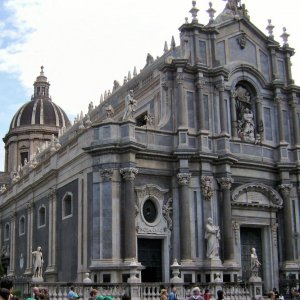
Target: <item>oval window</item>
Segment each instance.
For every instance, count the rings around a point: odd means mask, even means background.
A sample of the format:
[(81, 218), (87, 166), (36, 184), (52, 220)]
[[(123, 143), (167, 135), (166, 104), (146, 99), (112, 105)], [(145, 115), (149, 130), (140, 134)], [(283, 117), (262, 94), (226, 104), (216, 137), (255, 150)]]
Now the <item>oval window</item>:
[(155, 220), (157, 216), (157, 210), (155, 205), (152, 200), (148, 199), (149, 200), (146, 200), (143, 206), (143, 215), (146, 221), (150, 223), (153, 223)]

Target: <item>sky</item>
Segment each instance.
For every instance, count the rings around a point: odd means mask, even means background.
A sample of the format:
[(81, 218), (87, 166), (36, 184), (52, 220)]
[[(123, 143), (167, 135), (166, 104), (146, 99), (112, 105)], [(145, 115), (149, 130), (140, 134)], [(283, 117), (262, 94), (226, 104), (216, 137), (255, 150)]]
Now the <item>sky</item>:
[[(192, 6), (192, 0), (48, 0), (0, 0), (0, 163), (0, 171), (4, 171), (4, 144), (2, 139), (8, 131), (13, 116), (20, 106), (29, 101), (33, 91), (33, 84), (40, 71), (42, 65), (50, 83), (50, 94), (54, 102), (64, 109), (72, 123), (76, 114), (87, 113), (89, 103), (99, 104), (101, 94), (112, 89), (114, 79), (122, 83), (125, 76), (135, 68), (139, 70), (145, 67), (147, 52), (155, 58), (162, 55), (165, 41), (169, 44), (173, 35), (177, 46), (179, 42), (179, 28), (185, 21), (186, 16), (191, 21), (190, 10)], [(296, 84), (300, 85), (300, 56), (297, 52), (300, 47), (300, 33), (296, 24), (299, 17), (297, 9), (298, 0), (281, 1), (267, 0), (241, 0), (248, 10), (251, 22), (267, 35), (268, 18), (272, 20), (275, 40), (282, 44), (281, 35), (285, 26), (289, 37), (289, 46), (295, 48), (296, 53), (292, 58), (292, 73)], [(199, 10), (198, 17), (199, 23), (207, 24), (209, 19), (206, 11), (209, 7), (209, 1), (198, 0), (196, 6)], [(211, 0), (217, 16), (224, 9), (226, 2), (222, 0)]]

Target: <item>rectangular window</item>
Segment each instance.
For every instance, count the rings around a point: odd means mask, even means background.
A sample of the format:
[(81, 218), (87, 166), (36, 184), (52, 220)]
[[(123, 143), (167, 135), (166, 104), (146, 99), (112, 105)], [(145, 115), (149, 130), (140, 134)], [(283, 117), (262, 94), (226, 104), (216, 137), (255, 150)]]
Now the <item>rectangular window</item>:
[(264, 125), (265, 139), (269, 141), (273, 141), (272, 126), (271, 113), (271, 109), (266, 107), (264, 107)]
[(28, 161), (28, 152), (22, 152), (20, 153), (21, 159), (21, 164), (23, 167), (25, 163), (25, 159), (27, 163)]
[[(187, 92), (187, 97), (188, 115), (188, 126), (191, 128), (195, 128), (195, 112), (194, 97), (194, 93), (192, 92)], [(183, 112), (178, 112), (181, 113)]]
[(206, 47), (206, 42), (204, 41), (199, 41), (199, 45), (200, 57), (200, 63), (207, 65)]

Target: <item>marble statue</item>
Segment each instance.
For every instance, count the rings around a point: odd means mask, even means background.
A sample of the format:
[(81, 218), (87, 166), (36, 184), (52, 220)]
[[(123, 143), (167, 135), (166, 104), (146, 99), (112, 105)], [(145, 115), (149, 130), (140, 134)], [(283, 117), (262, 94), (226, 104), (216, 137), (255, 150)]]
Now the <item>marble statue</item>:
[(36, 251), (33, 251), (32, 254), (34, 258), (33, 267), (33, 273), (34, 271), (33, 277), (42, 277), (42, 272), (43, 262), (42, 248), (39, 246)]
[(256, 254), (256, 250), (257, 249), (253, 248), (251, 250), (251, 261), (250, 265), (251, 269), (251, 276), (258, 277), (258, 272), (259, 268), (261, 265), (261, 264), (258, 259), (257, 252)]
[(137, 104), (137, 102), (133, 97), (133, 90), (130, 90), (128, 95), (126, 96), (125, 101), (125, 109), (124, 114), (122, 120), (131, 119), (133, 119), (133, 113), (135, 112)]
[(245, 108), (242, 113), (241, 119), (238, 121), (239, 135), (243, 141), (253, 142), (255, 141), (254, 132), (254, 122), (253, 118), (254, 118), (252, 111), (248, 108)]
[(210, 259), (217, 258), (219, 258), (219, 244), (220, 234), (220, 230), (219, 226), (213, 224), (213, 222), (212, 218), (208, 218), (207, 221), (205, 232), (205, 238), (207, 241), (207, 246), (206, 257)]

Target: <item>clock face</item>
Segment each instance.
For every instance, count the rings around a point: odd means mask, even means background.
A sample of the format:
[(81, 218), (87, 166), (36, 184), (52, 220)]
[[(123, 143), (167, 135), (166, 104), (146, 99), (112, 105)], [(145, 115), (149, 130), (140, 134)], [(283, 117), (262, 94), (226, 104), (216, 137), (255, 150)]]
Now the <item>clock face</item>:
[(154, 203), (151, 199), (147, 199), (149, 200), (146, 200), (143, 206), (143, 215), (145, 220), (149, 223), (153, 223), (155, 220), (157, 216), (157, 209)]

